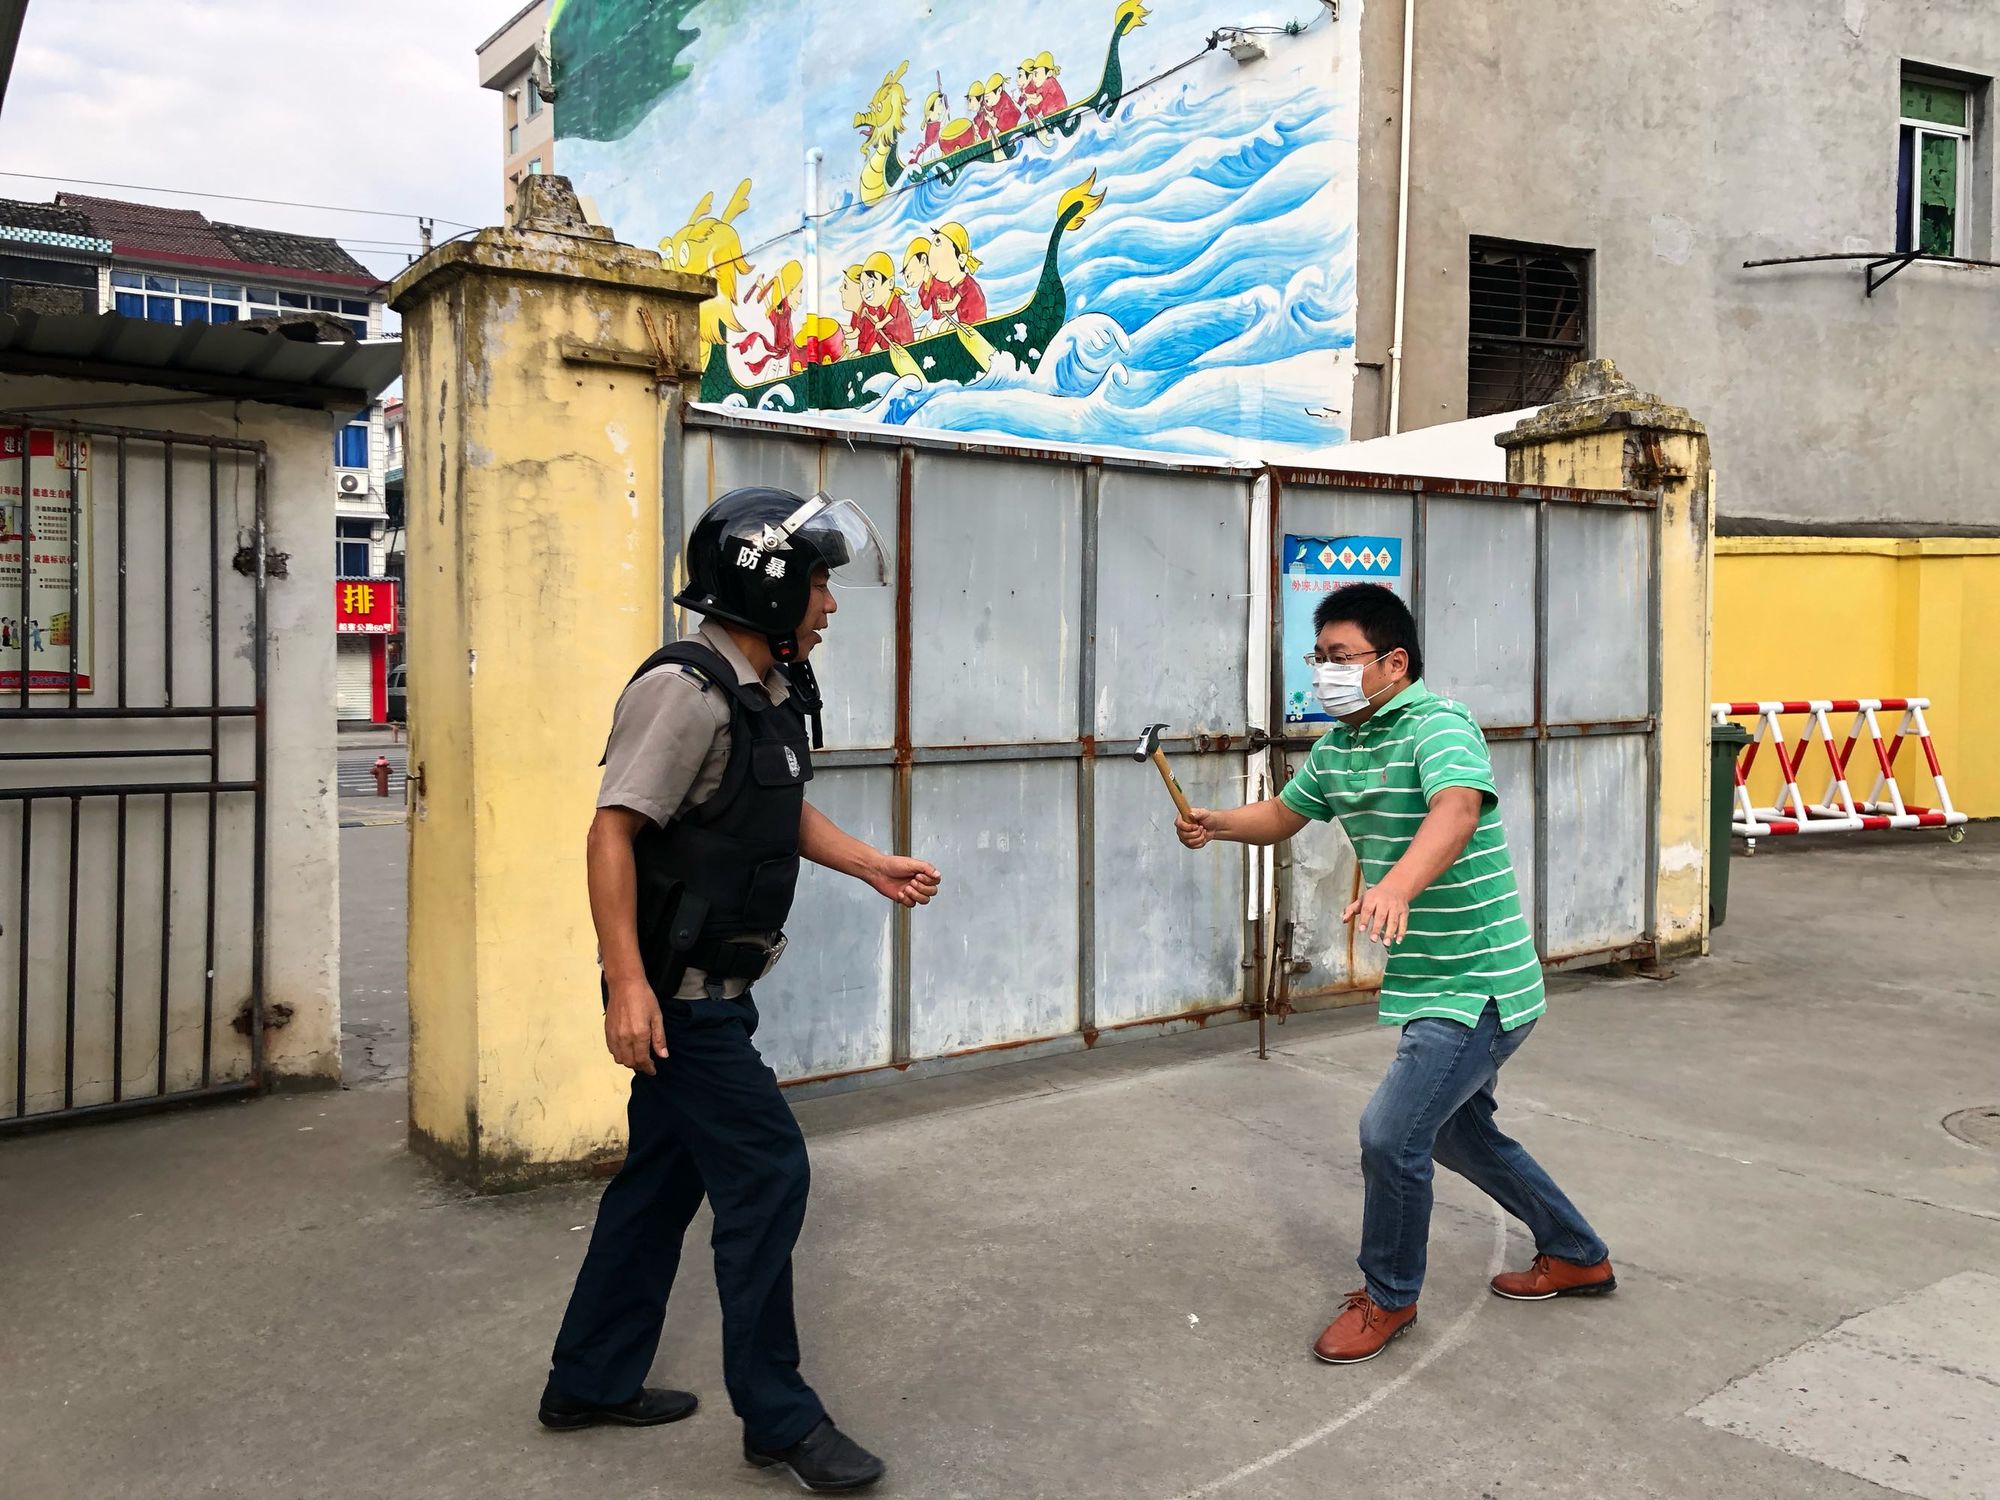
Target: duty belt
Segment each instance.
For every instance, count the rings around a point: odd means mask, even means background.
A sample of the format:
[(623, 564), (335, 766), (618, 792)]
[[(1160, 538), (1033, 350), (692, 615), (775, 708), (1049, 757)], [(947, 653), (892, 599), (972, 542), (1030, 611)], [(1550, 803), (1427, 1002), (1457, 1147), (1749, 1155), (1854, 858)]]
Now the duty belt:
[(702, 940), (675, 954), (676, 961), (686, 969), (697, 969), (716, 980), (755, 980), (764, 976), (775, 964), (786, 947), (787, 939), (781, 932), (770, 942), (744, 938)]

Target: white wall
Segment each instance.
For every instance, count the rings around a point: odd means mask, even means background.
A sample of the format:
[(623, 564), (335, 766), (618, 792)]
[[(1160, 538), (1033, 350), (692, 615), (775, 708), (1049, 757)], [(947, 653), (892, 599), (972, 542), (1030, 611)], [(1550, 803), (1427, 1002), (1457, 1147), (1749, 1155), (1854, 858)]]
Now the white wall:
[[(333, 563), (327, 499), (332, 492), (331, 433), (343, 415), (219, 400), (210, 405), (137, 407), (86, 414), (109, 424), (262, 441), (269, 445), (268, 552), (284, 555), (286, 575), (267, 584), (267, 823), (266, 1072), (271, 1079), (333, 1083), (339, 1071), (338, 860), (333, 697)], [(208, 596), (207, 450), (178, 448), (174, 479), (174, 639), (162, 642), (162, 458), (157, 444), (128, 444), (127, 545), (128, 698), (134, 704), (160, 703), (167, 650), (172, 650), (177, 705), (209, 703), (208, 614), (220, 616), (221, 701), (249, 702), (254, 689), (253, 581), (228, 567), (229, 553), (252, 534), (255, 494), (252, 469), (222, 466), (220, 526), (224, 564), (215, 601)], [(31, 876), (30, 1109), (60, 1103), (68, 890), (68, 804), (39, 804)], [(77, 1104), (110, 1098), (112, 961), (115, 948), (115, 801), (83, 803), (84, 874), (79, 909)], [(127, 860), (125, 1095), (152, 1093), (159, 1035), (160, 797), (130, 802)], [(168, 1090), (199, 1082), (205, 937), (207, 799), (176, 797)], [(224, 796), (218, 813), (217, 1020), (213, 1035), (213, 1078), (241, 1076), (248, 1067), (248, 1041), (228, 1025), (249, 984), (251, 798)], [(92, 533), (96, 688), (84, 704), (116, 704), (117, 532), (115, 445), (99, 438), (93, 454)], [(0, 914), (0, 1110), (12, 1111), (19, 891), (18, 803), (0, 805)], [(206, 745), (205, 721), (8, 724), (9, 748)], [(0, 763), (0, 776), (11, 786), (205, 778), (205, 759)], [(150, 393), (131, 387), (0, 375), (0, 410), (72, 399), (91, 404)], [(250, 779), (254, 766), (249, 721), (224, 726), (222, 778)]]

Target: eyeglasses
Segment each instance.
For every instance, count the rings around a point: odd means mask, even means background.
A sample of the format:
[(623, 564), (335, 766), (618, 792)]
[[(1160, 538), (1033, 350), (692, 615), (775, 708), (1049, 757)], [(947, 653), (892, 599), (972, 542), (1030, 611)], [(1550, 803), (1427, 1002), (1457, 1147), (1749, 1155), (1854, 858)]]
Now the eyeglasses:
[(1302, 659), (1310, 668), (1325, 665), (1345, 666), (1362, 663), (1371, 658), (1378, 658), (1384, 654), (1378, 651), (1358, 655), (1332, 654), (1323, 655), (1315, 651), (1306, 654)]

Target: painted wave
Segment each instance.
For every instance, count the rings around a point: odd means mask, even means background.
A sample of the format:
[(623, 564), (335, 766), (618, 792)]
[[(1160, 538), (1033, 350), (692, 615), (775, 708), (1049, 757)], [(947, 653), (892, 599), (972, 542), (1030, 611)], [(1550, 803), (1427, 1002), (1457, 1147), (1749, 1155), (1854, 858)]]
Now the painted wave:
[[(1162, 100), (1136, 98), (1111, 122), (1092, 121), (1051, 150), (1031, 142), (1013, 162), (975, 167), (951, 185), (928, 181), (865, 210), (847, 200), (822, 223), (819, 246), (827, 280), (879, 249), (899, 263), (910, 240), (951, 219), (969, 227), (989, 305), (995, 313), (1028, 300), (1039, 276), (1057, 198), (1092, 171), (1107, 196), (1102, 210), (1066, 238), (1060, 256), (1071, 316), (1033, 372), (1002, 355), (985, 378), (969, 388), (884, 378), (878, 400), (856, 417), (951, 430), (1221, 455), (1274, 447), (1315, 448), (1346, 440), (1345, 381), (1337, 358), (1353, 344), (1355, 288), (1351, 209), (1343, 208), (1337, 115), (1320, 86), (1258, 103), (1251, 122), (1242, 96), (1225, 90), (1199, 99), (1189, 85)], [(787, 243), (765, 252), (772, 261), (798, 251)]]

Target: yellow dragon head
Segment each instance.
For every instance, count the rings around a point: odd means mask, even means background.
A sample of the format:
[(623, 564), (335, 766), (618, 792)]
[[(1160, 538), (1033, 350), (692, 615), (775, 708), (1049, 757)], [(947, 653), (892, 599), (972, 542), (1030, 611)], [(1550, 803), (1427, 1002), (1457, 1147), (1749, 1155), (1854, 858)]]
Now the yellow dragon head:
[(909, 66), (907, 58), (886, 74), (867, 109), (854, 115), (853, 124), (861, 136), (860, 150), (864, 159), (860, 200), (867, 204), (879, 201), (887, 192), (886, 169), (890, 153), (905, 124), (909, 96), (902, 80)]
[(866, 110), (855, 113), (853, 127), (870, 136), (886, 131), (894, 135), (904, 127), (908, 102), (908, 93), (902, 82), (910, 61), (904, 60), (886, 74)]

